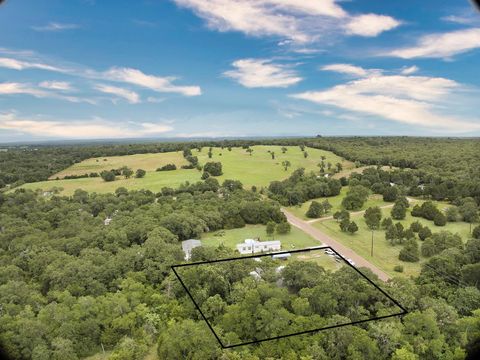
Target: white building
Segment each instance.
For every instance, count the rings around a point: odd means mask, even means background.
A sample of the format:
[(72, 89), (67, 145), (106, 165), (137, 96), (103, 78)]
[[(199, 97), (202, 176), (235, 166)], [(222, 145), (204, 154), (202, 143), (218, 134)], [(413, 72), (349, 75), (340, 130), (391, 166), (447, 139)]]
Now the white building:
[(248, 254), (262, 252), (274, 251), (281, 250), (281, 242), (277, 240), (261, 242), (253, 239), (247, 239), (242, 243), (236, 245), (238, 251), (242, 254)]
[(182, 250), (184, 251), (185, 255), (185, 260), (189, 260), (191, 257), (191, 253), (194, 247), (195, 248), (201, 246), (201, 241), (199, 240), (194, 239), (190, 239), (188, 240), (182, 241)]

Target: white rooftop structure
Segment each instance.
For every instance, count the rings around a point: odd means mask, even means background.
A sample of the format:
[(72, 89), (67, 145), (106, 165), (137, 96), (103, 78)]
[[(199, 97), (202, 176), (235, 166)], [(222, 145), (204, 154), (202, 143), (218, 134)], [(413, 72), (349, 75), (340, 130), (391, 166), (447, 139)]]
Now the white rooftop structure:
[(189, 260), (191, 257), (191, 253), (194, 247), (195, 248), (201, 246), (201, 241), (199, 240), (194, 239), (190, 239), (188, 240), (182, 241), (182, 250), (184, 251), (185, 255), (185, 260)]
[(242, 254), (248, 254), (261, 252), (276, 251), (281, 249), (281, 242), (277, 240), (267, 241), (262, 242), (252, 239), (245, 239), (244, 243), (238, 244), (236, 246), (237, 250)]

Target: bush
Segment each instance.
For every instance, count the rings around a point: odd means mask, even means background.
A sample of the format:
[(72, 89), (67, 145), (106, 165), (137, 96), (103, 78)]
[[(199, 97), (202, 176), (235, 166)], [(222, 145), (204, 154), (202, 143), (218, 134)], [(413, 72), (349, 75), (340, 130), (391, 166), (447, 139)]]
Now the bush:
[(422, 228), (423, 227), (421, 223), (418, 221), (416, 221), (411, 223), (410, 228), (414, 233), (418, 233)]
[(349, 226), (348, 224), (347, 231), (351, 234), (353, 234), (358, 231), (358, 227), (356, 223), (352, 221), (353, 222), (350, 222)]
[(291, 229), (291, 225), (287, 222), (282, 222), (277, 225), (276, 230), (278, 234), (286, 234), (290, 233)]
[(397, 198), (398, 194), (398, 190), (396, 187), (392, 186), (390, 186), (385, 189), (383, 193), (383, 200), (387, 202), (394, 202)]
[(431, 229), (426, 226), (425, 226), (421, 228), (418, 233), (420, 240), (424, 241), (426, 239), (432, 235)]
[(418, 245), (416, 241), (417, 240), (411, 239), (406, 242), (404, 246), (401, 250), (399, 254), (399, 259), (406, 262), (418, 262), (419, 260), (419, 256)]
[(396, 272), (403, 273), (404, 269), (403, 265), (396, 265), (393, 270)]
[(434, 217), (433, 221), (436, 226), (445, 226), (447, 222), (447, 219), (445, 215), (442, 214), (444, 213), (438, 212)]
[(405, 219), (406, 215), (406, 208), (403, 203), (397, 202), (396, 202), (392, 209), (391, 213), (391, 217), (396, 220), (401, 220)]
[(221, 162), (207, 162), (204, 166), (204, 171), (209, 173), (212, 176), (220, 176), (223, 174), (222, 170), (222, 166)]
[(135, 177), (138, 178), (142, 178), (146, 175), (146, 171), (142, 169), (137, 169), (136, 172)]
[(323, 205), (316, 201), (312, 201), (308, 210), (305, 215), (309, 218), (319, 218), (324, 212), (324, 210)]
[(421, 250), (422, 256), (426, 257), (430, 257), (436, 254), (435, 244), (434, 243), (433, 239), (429, 238), (427, 238), (424, 242), (421, 247)]
[(175, 164), (167, 164), (161, 167), (156, 169), (156, 171), (169, 171), (176, 170), (177, 168)]
[(205, 180), (210, 177), (210, 174), (206, 171), (204, 171), (201, 177), (202, 180)]
[(473, 229), (472, 234), (473, 238), (476, 239), (480, 239), (480, 225), (478, 226), (477, 226)]
[(112, 171), (105, 171), (107, 170), (100, 172), (100, 175), (104, 181), (108, 182), (115, 181), (116, 177), (114, 172)]

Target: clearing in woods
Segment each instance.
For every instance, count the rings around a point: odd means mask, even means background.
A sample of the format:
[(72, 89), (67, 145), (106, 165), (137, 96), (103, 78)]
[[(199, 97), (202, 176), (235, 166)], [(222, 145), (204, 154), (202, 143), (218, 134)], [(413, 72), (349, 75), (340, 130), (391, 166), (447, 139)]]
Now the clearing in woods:
[[(146, 154), (106, 157), (88, 159), (72, 166), (52, 176), (53, 180), (68, 175), (76, 175), (113, 169), (127, 166), (135, 170), (140, 168), (148, 171), (143, 179), (117, 177), (116, 181), (106, 182), (99, 178), (63, 179), (24, 184), (23, 188), (34, 189), (48, 191), (55, 187), (62, 188), (61, 195), (72, 195), (76, 189), (101, 193), (112, 192), (121, 187), (133, 190), (147, 189), (156, 192), (160, 191), (164, 187), (170, 187), (174, 188), (187, 181), (192, 182), (200, 181), (202, 173), (195, 169), (180, 169), (180, 166), (186, 164), (181, 152), (171, 152), (167, 153)], [(254, 185), (258, 187), (267, 187), (271, 181), (285, 179), (295, 170), (302, 167), (309, 171), (319, 172), (318, 165), (325, 156), (325, 164), (331, 163), (332, 169), (338, 163), (342, 164), (343, 169), (354, 169), (354, 164), (328, 151), (310, 148), (306, 148), (307, 158), (298, 146), (287, 146), (284, 153), (281, 146), (252, 146), (252, 154), (239, 147), (230, 149), (212, 148), (212, 158), (208, 156), (209, 149), (205, 146), (200, 152), (194, 148), (191, 153), (198, 158), (201, 166), (210, 161), (221, 162), (223, 167), (223, 175), (216, 177), (220, 183), (226, 179), (240, 180), (246, 189)], [(177, 170), (157, 172), (155, 169), (169, 163), (177, 164)], [(289, 161), (291, 165), (285, 170), (282, 162)]]

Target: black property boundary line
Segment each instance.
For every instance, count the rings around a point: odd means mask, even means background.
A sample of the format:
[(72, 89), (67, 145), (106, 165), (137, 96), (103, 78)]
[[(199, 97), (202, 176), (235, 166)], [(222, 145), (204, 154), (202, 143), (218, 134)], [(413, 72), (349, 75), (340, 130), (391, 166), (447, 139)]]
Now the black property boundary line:
[[(171, 268), (204, 320), (222, 348), (224, 349), (247, 345), (284, 338), (288, 337), (317, 332), (330, 329), (373, 321), (387, 318), (406, 315), (408, 312), (402, 305), (383, 290), (357, 268), (351, 264), (340, 254), (330, 246), (320, 246), (316, 247), (311, 247), (303, 249), (288, 251), (268, 253), (263, 253), (254, 255), (214, 260), (174, 265)], [(183, 281), (177, 272), (176, 268), (207, 264), (262, 257), (269, 257), (273, 255), (298, 253), (303, 252), (308, 252), (316, 250), (322, 250), (325, 249), (330, 249), (344, 261), (349, 266), (355, 270), (360, 275), (403, 311), (389, 315), (381, 316), (369, 319), (362, 320), (315, 329), (285, 335), (277, 336), (265, 339), (256, 340), (238, 344), (230, 345), (224, 345), (216, 333)]]

